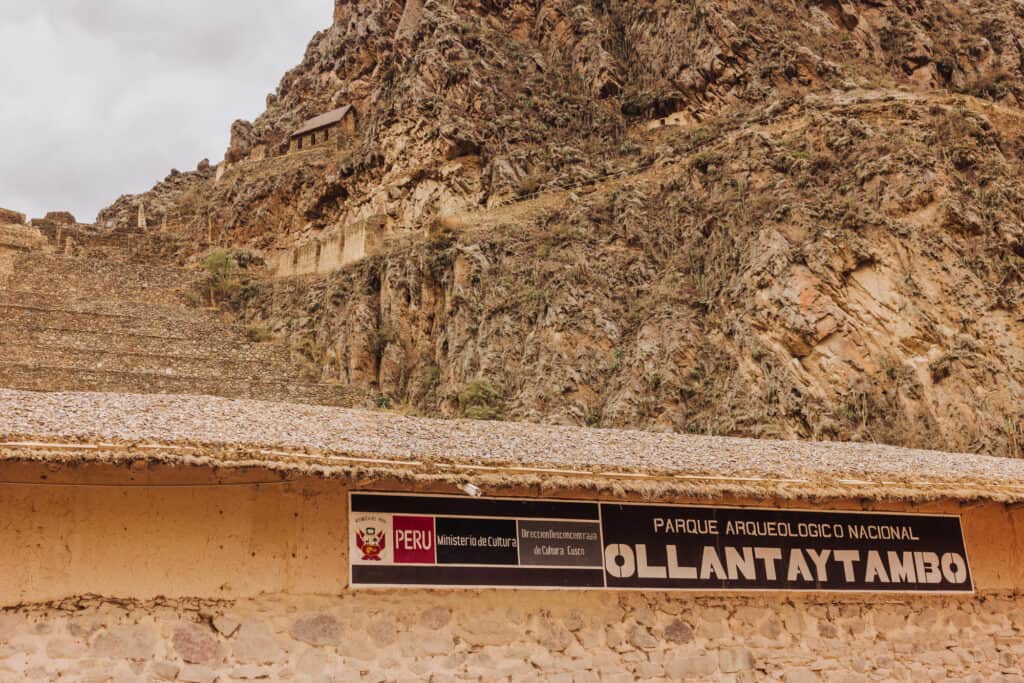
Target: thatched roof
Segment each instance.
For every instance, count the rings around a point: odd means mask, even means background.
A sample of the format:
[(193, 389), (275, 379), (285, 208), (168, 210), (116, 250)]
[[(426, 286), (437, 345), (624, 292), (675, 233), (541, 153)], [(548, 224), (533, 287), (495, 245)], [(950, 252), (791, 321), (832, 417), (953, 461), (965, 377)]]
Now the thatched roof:
[(345, 106), (318, 116), (307, 121), (294, 132), (290, 137), (297, 137), (333, 125), (342, 121), (350, 112), (354, 111), (352, 105), (345, 105)]
[(973, 455), (910, 450), (871, 444), (787, 442), (494, 422), (445, 421), (325, 407), (203, 397), (72, 393), (48, 394), (0, 390), (0, 461), (136, 463), (140, 461), (225, 467), (257, 467), (289, 474), (391, 478), (451, 483), (484, 481), (490, 485), (530, 485), (641, 492), (656, 495), (858, 498), (882, 500), (987, 499), (1008, 502), (1024, 501), (1024, 461)]

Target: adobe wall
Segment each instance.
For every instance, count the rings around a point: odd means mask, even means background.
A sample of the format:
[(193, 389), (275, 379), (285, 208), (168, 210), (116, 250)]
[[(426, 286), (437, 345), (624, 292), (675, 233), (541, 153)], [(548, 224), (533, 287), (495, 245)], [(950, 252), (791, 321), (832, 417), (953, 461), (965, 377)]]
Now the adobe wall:
[[(272, 483), (277, 475), (258, 471), (232, 473), (139, 466), (129, 471), (83, 465), (71, 471), (26, 465), (2, 465), (0, 491), (0, 606), (0, 680), (53, 680), (70, 671), (75, 680), (250, 680), (553, 680), (562, 681), (711, 680), (861, 681), (874, 680), (1020, 680), (1024, 673), (1024, 585), (1020, 509), (994, 504), (971, 506), (942, 502), (912, 508), (915, 512), (962, 513), (979, 595), (962, 597), (819, 595), (738, 595), (590, 592), (350, 590), (347, 586), (347, 490), (342, 483), (312, 479)], [(833, 507), (860, 510), (861, 504), (850, 501)], [(879, 505), (882, 510), (909, 510), (907, 505)], [(404, 487), (395, 481), (381, 488), (400, 492)], [(718, 501), (726, 505), (766, 501)]]

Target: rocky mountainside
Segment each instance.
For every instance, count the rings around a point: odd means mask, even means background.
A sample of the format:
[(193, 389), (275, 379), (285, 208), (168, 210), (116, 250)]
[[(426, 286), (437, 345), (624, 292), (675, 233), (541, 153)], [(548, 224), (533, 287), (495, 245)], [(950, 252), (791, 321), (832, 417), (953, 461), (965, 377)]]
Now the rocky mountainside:
[[(260, 256), (370, 218), (381, 218), (391, 239), (383, 252), (326, 276), (255, 281), (235, 308), (249, 322), (267, 326), (331, 380), (356, 391), (365, 403), (424, 413), (656, 428), (716, 434), (867, 440), (1018, 456), (1024, 454), (1024, 196), (1024, 4), (1018, 0), (726, 1), (591, 0), (339, 2), (332, 27), (314, 36), (303, 63), (287, 74), (257, 122), (235, 122), (224, 163), (170, 176), (146, 195), (122, 198), (98, 217), (100, 226), (135, 225), (142, 204), (147, 224), (193, 241), (200, 251), (217, 244)], [(310, 117), (349, 102), (360, 112), (356, 137), (314, 153), (286, 154), (288, 133)]]

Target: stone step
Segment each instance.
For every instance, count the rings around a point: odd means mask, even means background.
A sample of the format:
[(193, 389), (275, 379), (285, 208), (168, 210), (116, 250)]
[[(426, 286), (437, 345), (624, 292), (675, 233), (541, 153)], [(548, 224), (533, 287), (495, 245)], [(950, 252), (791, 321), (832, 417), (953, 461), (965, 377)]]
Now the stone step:
[(172, 305), (183, 303), (197, 281), (197, 274), (180, 268), (130, 263), (100, 258), (78, 258), (33, 252), (17, 256), (13, 273), (6, 286), (9, 291), (49, 295), (57, 299), (84, 298), (108, 299), (116, 296), (117, 300)]
[(7, 303), (11, 298), (25, 302), (49, 300), (37, 295), (18, 295), (13, 297), (8, 293), (0, 296), (0, 315), (7, 323), (0, 328), (0, 343), (24, 347), (21, 357), (27, 357), (32, 353), (42, 355), (52, 349), (54, 353), (82, 352), (88, 359), (87, 367), (94, 367), (93, 363), (107, 363), (106, 355), (178, 356), (187, 359), (205, 357), (263, 364), (269, 372), (281, 373), (280, 368), (294, 368), (294, 362), (288, 350), (278, 344), (251, 341), (240, 326), (223, 321), (217, 313), (204, 310), (125, 302), (68, 302), (73, 306), (85, 306), (87, 309), (42, 307)]
[(349, 407), (359, 400), (351, 391), (339, 385), (278, 380), (251, 381), (227, 377), (168, 377), (150, 373), (91, 370), (70, 371), (64, 368), (0, 362), (0, 386), (16, 390), (50, 392), (77, 391), (112, 393), (200, 395)]
[(185, 313), (168, 314), (156, 310), (152, 316), (112, 314), (70, 309), (35, 307), (0, 303), (0, 317), (6, 326), (28, 329), (59, 329), (73, 332), (81, 331), (114, 335), (121, 334), (171, 339), (197, 339), (209, 336), (217, 337), (223, 334), (223, 324), (198, 312), (192, 316)]
[(291, 355), (284, 347), (272, 342), (251, 343), (240, 334), (207, 334), (190, 337), (182, 335), (167, 336), (136, 334), (121, 329), (115, 333), (94, 329), (72, 328), (61, 328), (49, 325), (51, 317), (43, 314), (24, 325), (10, 323), (10, 318), (4, 315), (4, 310), (0, 307), (0, 317), (4, 317), (5, 324), (0, 327), (0, 344), (18, 344), (41, 348), (52, 347), (81, 351), (100, 350), (107, 352), (138, 353), (153, 355), (167, 354), (189, 356), (229, 357), (238, 356), (252, 361), (291, 364)]
[(300, 380), (292, 366), (278, 363), (272, 358), (260, 357), (250, 349), (240, 349), (236, 354), (211, 356), (182, 353), (171, 345), (162, 353), (137, 352), (97, 348), (83, 349), (55, 346), (36, 346), (18, 343), (10, 344), (0, 342), (0, 359), (7, 363), (30, 366), (39, 365), (73, 371), (90, 371), (139, 372), (172, 377), (226, 377), (257, 380), (267, 375), (280, 377), (289, 380)]
[[(70, 296), (58, 297), (53, 294), (9, 289), (0, 291), (0, 306), (39, 310), (41, 312), (68, 312), (110, 317), (149, 319), (162, 319), (186, 322), (197, 320), (205, 320), (221, 322), (220, 313), (211, 309), (185, 305), (179, 302), (167, 303), (141, 302), (114, 298), (94, 297), (78, 298)], [(116, 293), (110, 293), (116, 297)]]
[(67, 255), (33, 251), (15, 256), (11, 273), (0, 287), (0, 387), (38, 391), (83, 391), (204, 395), (345, 406), (354, 405), (360, 396), (341, 385), (322, 383), (303, 377), (303, 367), (284, 346), (250, 340), (240, 325), (230, 322), (217, 312), (193, 306), (202, 274), (166, 264), (177, 245), (124, 235), (96, 236), (83, 234)]

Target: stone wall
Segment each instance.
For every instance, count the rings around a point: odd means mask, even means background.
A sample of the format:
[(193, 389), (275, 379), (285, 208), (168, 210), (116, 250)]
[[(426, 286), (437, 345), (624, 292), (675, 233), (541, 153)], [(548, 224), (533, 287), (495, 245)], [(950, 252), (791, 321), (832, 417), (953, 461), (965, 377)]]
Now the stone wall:
[(275, 277), (288, 277), (313, 274), (328, 274), (342, 267), (382, 252), (387, 241), (387, 218), (376, 216), (325, 233), (312, 240), (275, 252), (269, 259)]
[(232, 603), (165, 602), (142, 605), (85, 600), (0, 612), (0, 681), (61, 680), (112, 682), (177, 680), (195, 683), (258, 680), (335, 681), (555, 681), (562, 683), (657, 681), (785, 681), (789, 683), (934, 680), (1024, 681), (1024, 612), (1019, 601), (993, 596), (982, 601), (923, 598), (878, 601), (763, 598), (701, 598), (634, 593), (611, 595), (552, 593), (434, 593), (418, 592), (356, 593), (332, 598), (268, 598)]
[(3, 214), (0, 214), (0, 289), (6, 288), (13, 275), (18, 255), (23, 252), (44, 249), (47, 245), (46, 239), (37, 229), (18, 224), (2, 224)]
[[(309, 477), (285, 481), (257, 468), (234, 471), (146, 464), (142, 460), (128, 470), (92, 463), (61, 469), (42, 463), (8, 463), (1, 468), (0, 509), (0, 606), (0, 678), (0, 683), (28, 680), (229, 682), (250, 680), (339, 681), (555, 681), (562, 683), (617, 681), (918, 681), (923, 680), (1024, 681), (1024, 565), (1020, 538), (1009, 530), (1020, 528), (1021, 508), (994, 503), (964, 505), (946, 500), (922, 505), (878, 504), (881, 510), (961, 514), (979, 594), (972, 596), (712, 594), (648, 592), (353, 590), (348, 585), (348, 487), (340, 482)], [(720, 503), (803, 507), (797, 502), (724, 500)], [(584, 492), (555, 491), (551, 498), (580, 498)], [(522, 497), (527, 491), (510, 489), (499, 494)], [(848, 500), (837, 508), (863, 509)]]
[[(340, 122), (306, 133), (300, 136), (294, 136), (289, 139), (286, 148), (289, 154), (311, 149), (317, 147), (332, 146), (340, 149), (350, 142), (356, 131), (356, 116), (354, 111), (350, 110)], [(249, 160), (257, 160), (255, 152), (249, 156)]]
[(10, 251), (24, 251), (43, 250), (47, 245), (47, 241), (41, 232), (35, 228), (22, 225), (8, 224), (0, 224), (0, 248)]
[(0, 224), (8, 224), (23, 225), (26, 221), (26, 216), (22, 213), (0, 207)]

